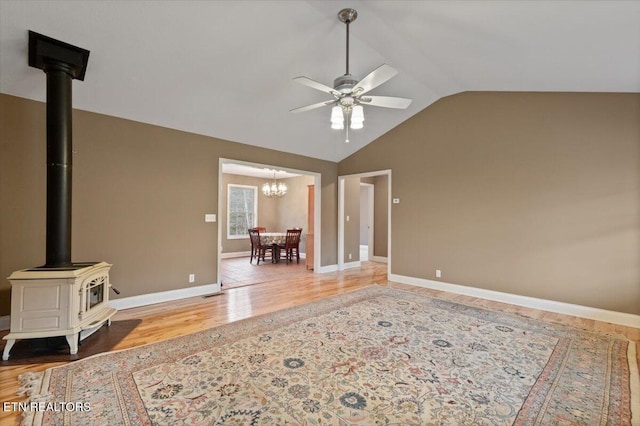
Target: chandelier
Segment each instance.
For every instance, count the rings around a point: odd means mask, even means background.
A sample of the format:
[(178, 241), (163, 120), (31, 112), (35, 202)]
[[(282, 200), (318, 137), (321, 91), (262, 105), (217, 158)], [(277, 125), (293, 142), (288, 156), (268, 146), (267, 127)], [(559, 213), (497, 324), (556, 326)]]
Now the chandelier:
[(270, 198), (279, 197), (283, 197), (287, 191), (287, 187), (284, 183), (276, 181), (276, 172), (274, 169), (274, 178), (272, 183), (267, 182), (266, 181), (262, 187), (262, 191), (264, 195)]

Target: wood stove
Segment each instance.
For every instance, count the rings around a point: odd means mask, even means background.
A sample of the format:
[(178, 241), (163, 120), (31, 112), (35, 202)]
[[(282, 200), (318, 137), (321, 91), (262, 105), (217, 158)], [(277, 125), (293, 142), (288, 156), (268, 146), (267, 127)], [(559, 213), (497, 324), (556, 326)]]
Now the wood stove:
[(75, 264), (72, 268), (47, 269), (37, 268), (15, 271), (9, 278), (11, 285), (11, 332), (3, 338), (7, 340), (2, 359), (7, 360), (10, 352), (16, 340), (23, 339), (65, 336), (70, 348), (70, 354), (77, 354), (79, 341), (93, 333), (105, 323), (110, 324), (111, 317), (116, 313), (115, 309), (108, 306), (110, 285), (109, 280), (109, 270), (111, 265), (104, 262), (97, 263)]
[(71, 354), (76, 354), (79, 340), (89, 335), (103, 324), (109, 322), (116, 310), (108, 306), (110, 285), (109, 280), (110, 264), (103, 262), (72, 263), (71, 258), (72, 134), (72, 113), (71, 96), (73, 79), (84, 80), (89, 55), (88, 51), (34, 32), (29, 30), (29, 65), (43, 70), (47, 76), (47, 189), (46, 234), (46, 262), (43, 266), (14, 272), (9, 278), (11, 285), (11, 320), (10, 333), (2, 338), (7, 340), (2, 359), (7, 360), (11, 349), (17, 339), (65, 336), (69, 344)]

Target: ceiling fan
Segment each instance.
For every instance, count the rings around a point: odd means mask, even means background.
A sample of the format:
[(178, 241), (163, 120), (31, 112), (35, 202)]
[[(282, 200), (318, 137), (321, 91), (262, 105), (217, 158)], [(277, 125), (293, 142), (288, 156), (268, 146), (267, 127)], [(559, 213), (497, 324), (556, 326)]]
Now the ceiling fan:
[[(296, 82), (332, 95), (334, 99), (329, 100), (297, 108), (289, 111), (295, 113), (302, 112), (325, 106), (333, 105), (331, 119), (333, 129), (346, 129), (346, 137), (345, 142), (349, 143), (349, 127), (356, 129), (362, 128), (364, 119), (363, 105), (400, 109), (406, 109), (412, 101), (411, 99), (385, 96), (364, 96), (370, 91), (386, 82), (398, 73), (394, 68), (386, 64), (381, 65), (359, 81), (349, 73), (349, 25), (357, 19), (357, 10), (346, 8), (337, 13), (339, 20), (346, 24), (346, 73), (333, 81), (333, 88), (306, 77), (302, 76), (294, 78)], [(350, 125), (344, 126), (345, 119)]]

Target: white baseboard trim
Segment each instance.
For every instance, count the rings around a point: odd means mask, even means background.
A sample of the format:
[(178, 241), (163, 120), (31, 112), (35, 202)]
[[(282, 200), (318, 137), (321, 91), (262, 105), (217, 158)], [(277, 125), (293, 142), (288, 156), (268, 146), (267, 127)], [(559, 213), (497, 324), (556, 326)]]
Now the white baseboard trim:
[(328, 265), (319, 267), (317, 271), (315, 272), (320, 273), (326, 273), (337, 272), (338, 270), (338, 265), (336, 264), (332, 264), (334, 265)]
[(371, 256), (370, 260), (375, 262), (388, 263), (388, 259), (387, 257), (377, 256)]
[(341, 270), (344, 270), (353, 268), (357, 268), (361, 267), (361, 262), (359, 261), (353, 261), (355, 262), (351, 262), (345, 263), (343, 264)]
[(0, 330), (9, 330), (10, 328), (10, 315), (6, 315), (8, 316), (4, 316), (0, 317)]
[(250, 257), (251, 255), (251, 251), (246, 251), (244, 252), (237, 252), (221, 253), (221, 259), (233, 258), (244, 257)]
[(122, 298), (109, 301), (109, 305), (116, 309), (121, 310), (181, 299), (192, 297), (201, 296), (214, 293), (217, 293), (221, 291), (221, 287), (219, 283), (205, 285), (182, 289), (172, 290)]
[(389, 280), (401, 283), (475, 297), (521, 306), (600, 321), (623, 325), (631, 327), (640, 328), (640, 315), (619, 312), (549, 300), (500, 292), (455, 284), (393, 274), (389, 274)]

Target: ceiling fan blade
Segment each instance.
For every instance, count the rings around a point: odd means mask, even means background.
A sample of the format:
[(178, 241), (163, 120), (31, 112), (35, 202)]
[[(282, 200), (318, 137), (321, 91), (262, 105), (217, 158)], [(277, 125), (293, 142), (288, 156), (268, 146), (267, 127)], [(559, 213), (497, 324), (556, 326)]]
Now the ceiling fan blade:
[(306, 111), (325, 106), (333, 104), (337, 101), (333, 100), (328, 100), (330, 101), (325, 101), (301, 107), (290, 110), (290, 112), (297, 113)]
[(384, 83), (396, 75), (398, 71), (389, 65), (384, 64), (374, 70), (358, 82), (354, 87), (352, 93), (355, 95), (362, 95)]
[(293, 79), (295, 81), (299, 83), (320, 91), (336, 96), (341, 95), (336, 90), (330, 87), (304, 76), (300, 76)]
[(380, 96), (367, 96), (358, 98), (359, 102), (366, 105), (389, 108), (400, 109), (405, 109), (412, 103), (412, 99), (396, 97)]

